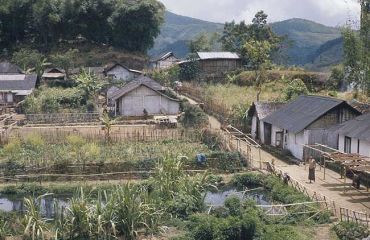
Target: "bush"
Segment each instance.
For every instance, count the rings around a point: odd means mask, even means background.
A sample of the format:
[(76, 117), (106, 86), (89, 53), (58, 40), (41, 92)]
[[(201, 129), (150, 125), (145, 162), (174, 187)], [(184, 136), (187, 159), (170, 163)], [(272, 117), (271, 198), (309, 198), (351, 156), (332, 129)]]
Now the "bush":
[(191, 127), (196, 128), (200, 128), (205, 127), (208, 123), (208, 117), (200, 107), (195, 105), (192, 105), (188, 103), (184, 103), (183, 106), (183, 111), (184, 113), (180, 120), (184, 127), (188, 128)]
[(369, 236), (370, 232), (366, 226), (350, 222), (342, 222), (340, 223), (335, 225), (333, 228), (339, 239), (344, 240), (355, 240), (365, 238)]
[(220, 135), (214, 133), (207, 129), (203, 131), (201, 136), (202, 138), (202, 143), (206, 144), (210, 150), (215, 150), (213, 151), (221, 150), (222, 148), (222, 139)]
[(31, 95), (26, 98), (22, 105), (22, 109), (25, 113), (29, 114), (46, 113), (55, 113), (60, 111), (65, 108), (69, 109), (78, 109), (82, 108), (85, 104), (83, 100), (82, 92), (77, 88), (66, 88), (68, 89), (60, 88), (52, 88), (42, 87)]
[(251, 173), (248, 173), (244, 174), (239, 174), (234, 176), (231, 181), (231, 184), (239, 189), (243, 189), (246, 187), (255, 187), (262, 186), (263, 184), (263, 178), (261, 174)]
[(198, 62), (193, 59), (189, 59), (188, 62), (183, 63), (180, 67), (178, 74), (180, 80), (190, 81), (198, 78), (200, 71), (200, 67)]
[(273, 240), (271, 239), (278, 240), (302, 240), (303, 236), (295, 229), (291, 226), (281, 225), (267, 225), (264, 229), (261, 239), (262, 240)]
[(300, 79), (294, 79), (294, 80), (288, 83), (288, 85), (284, 91), (284, 99), (287, 101), (292, 100), (296, 98), (301, 95), (305, 95), (309, 94), (309, 91), (305, 83)]
[(208, 161), (208, 166), (212, 168), (213, 168), (227, 172), (234, 172), (234, 171), (242, 169), (243, 165), (243, 159), (239, 152), (225, 152), (219, 151), (221, 152), (214, 152), (206, 156), (210, 158), (215, 160), (212, 160)]
[(190, 217), (190, 223), (188, 227), (190, 231), (193, 238), (194, 239), (211, 240), (215, 239), (215, 231), (217, 227), (218, 219), (215, 217), (203, 214), (197, 214)]
[(185, 218), (189, 216), (191, 214), (199, 210), (197, 203), (197, 201), (194, 197), (183, 192), (179, 193), (177, 193), (168, 203), (168, 212), (169, 212), (174, 215), (181, 218)]
[(240, 216), (241, 214), (241, 202), (239, 198), (235, 196), (231, 196), (226, 199), (224, 205), (225, 203), (225, 207), (229, 210), (230, 215), (235, 216)]
[(240, 219), (236, 217), (230, 217), (223, 219), (219, 219), (217, 226), (216, 234), (217, 238), (215, 239), (230, 240), (239, 240), (243, 239), (241, 233), (242, 227)]

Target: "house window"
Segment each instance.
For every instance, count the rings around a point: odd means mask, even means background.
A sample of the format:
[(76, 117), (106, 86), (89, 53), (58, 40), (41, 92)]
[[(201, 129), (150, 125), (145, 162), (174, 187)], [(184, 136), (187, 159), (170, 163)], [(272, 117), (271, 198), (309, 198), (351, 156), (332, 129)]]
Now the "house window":
[(346, 136), (345, 135), (344, 144), (344, 152), (347, 153), (351, 153), (351, 138)]

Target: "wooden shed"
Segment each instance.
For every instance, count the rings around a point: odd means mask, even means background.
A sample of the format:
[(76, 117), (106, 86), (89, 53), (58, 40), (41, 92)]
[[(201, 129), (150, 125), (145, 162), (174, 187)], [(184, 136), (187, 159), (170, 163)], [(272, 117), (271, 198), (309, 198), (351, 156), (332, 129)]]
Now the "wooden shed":
[(45, 70), (42, 76), (42, 80), (44, 83), (53, 82), (62, 82), (66, 80), (66, 74), (64, 70), (60, 68), (49, 68)]
[(114, 112), (116, 116), (134, 117), (149, 115), (147, 116), (160, 115), (178, 115), (180, 108), (180, 101), (176, 99), (172, 98), (168, 96), (164, 93), (164, 88), (160, 84), (153, 80), (145, 76), (138, 77), (139, 78), (128, 83), (122, 88), (116, 91), (110, 96), (111, 102), (115, 103)]
[(350, 120), (362, 114), (346, 102), (346, 101), (334, 98), (321, 96), (300, 96), (273, 113), (262, 119), (264, 126), (264, 143), (267, 144), (289, 150), (295, 157), (302, 160), (304, 157), (304, 145), (321, 144), (336, 148), (338, 139), (336, 135), (332, 133), (331, 129), (335, 126)]
[(197, 52), (198, 61), (201, 72), (201, 76), (210, 80), (214, 79), (217, 81), (223, 79), (228, 72), (234, 71), (242, 67), (242, 60), (237, 53), (227, 52)]

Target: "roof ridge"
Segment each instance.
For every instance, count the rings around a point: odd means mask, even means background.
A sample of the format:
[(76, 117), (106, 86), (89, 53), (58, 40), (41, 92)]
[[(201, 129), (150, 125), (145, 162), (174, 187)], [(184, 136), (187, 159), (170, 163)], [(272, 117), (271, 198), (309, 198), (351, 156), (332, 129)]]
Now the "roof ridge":
[(341, 99), (329, 96), (315, 95), (302, 95), (299, 97), (305, 97), (316, 98), (320, 98), (322, 99), (335, 101), (340, 102), (346, 102), (346, 100)]

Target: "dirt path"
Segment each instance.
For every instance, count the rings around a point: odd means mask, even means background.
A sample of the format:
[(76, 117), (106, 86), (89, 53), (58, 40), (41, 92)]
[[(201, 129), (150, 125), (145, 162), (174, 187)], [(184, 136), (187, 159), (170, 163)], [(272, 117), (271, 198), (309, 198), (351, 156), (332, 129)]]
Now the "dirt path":
[[(272, 163), (273, 158), (277, 168), (287, 173), (293, 178), (298, 181), (308, 189), (311, 193), (316, 192), (324, 196), (331, 201), (335, 201), (337, 210), (341, 207), (357, 211), (370, 213), (370, 192), (367, 192), (365, 188), (358, 190), (351, 187), (351, 180), (347, 178), (345, 184), (343, 179), (341, 179), (339, 174), (331, 170), (326, 169), (325, 179), (324, 176), (324, 169), (319, 167), (316, 170), (316, 182), (311, 184), (308, 182), (308, 169), (306, 169), (304, 165), (290, 165), (276, 158), (267, 152), (265, 151), (252, 148), (252, 157), (254, 160), (252, 163), (253, 167), (259, 168), (260, 164), (260, 156), (262, 162), (268, 162)], [(212, 129), (219, 130), (221, 129), (221, 123), (215, 118), (209, 115), (210, 126)], [(179, 96), (183, 98), (188, 99), (191, 104), (197, 104), (197, 102), (186, 96)], [(241, 144), (242, 148), (247, 148), (246, 144)]]

